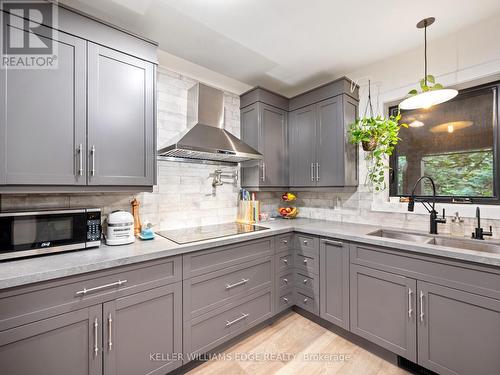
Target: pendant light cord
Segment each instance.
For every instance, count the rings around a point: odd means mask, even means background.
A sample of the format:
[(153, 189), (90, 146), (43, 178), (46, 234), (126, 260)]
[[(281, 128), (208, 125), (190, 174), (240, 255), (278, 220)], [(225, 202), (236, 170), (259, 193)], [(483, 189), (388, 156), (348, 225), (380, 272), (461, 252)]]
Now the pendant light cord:
[(425, 86), (427, 86), (427, 21), (425, 21), (424, 28), (424, 74)]

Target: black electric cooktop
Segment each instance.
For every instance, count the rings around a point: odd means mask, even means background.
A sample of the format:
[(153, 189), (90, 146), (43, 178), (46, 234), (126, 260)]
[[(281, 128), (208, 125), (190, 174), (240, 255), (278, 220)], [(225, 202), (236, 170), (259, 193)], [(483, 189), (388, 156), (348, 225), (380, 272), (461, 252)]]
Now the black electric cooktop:
[(157, 234), (179, 244), (183, 244), (211, 239), (247, 233), (270, 229), (258, 225), (234, 223), (211, 225), (195, 227), (157, 232)]

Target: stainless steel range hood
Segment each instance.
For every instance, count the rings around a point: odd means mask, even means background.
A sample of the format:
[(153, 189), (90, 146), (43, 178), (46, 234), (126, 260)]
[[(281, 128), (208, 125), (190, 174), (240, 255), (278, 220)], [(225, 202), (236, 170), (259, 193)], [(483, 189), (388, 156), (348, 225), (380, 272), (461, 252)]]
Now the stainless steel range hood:
[(158, 150), (158, 156), (204, 160), (230, 162), (240, 162), (253, 159), (263, 159), (262, 155), (254, 149), (224, 129), (224, 115), (223, 92), (212, 87), (199, 83), (188, 90), (188, 129), (173, 140), (171, 145)]

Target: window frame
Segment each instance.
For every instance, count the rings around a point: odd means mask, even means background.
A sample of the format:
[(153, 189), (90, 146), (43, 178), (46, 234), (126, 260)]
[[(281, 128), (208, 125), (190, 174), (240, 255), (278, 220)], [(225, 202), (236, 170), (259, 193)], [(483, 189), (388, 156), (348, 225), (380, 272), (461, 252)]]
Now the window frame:
[[(493, 197), (448, 196), (436, 196), (436, 202), (444, 203), (467, 204), (479, 204), (500, 205), (500, 140), (499, 117), (500, 99), (499, 95), (500, 87), (500, 81), (489, 83), (471, 87), (459, 91), (458, 96), (450, 101), (461, 99), (466, 95), (489, 89), (493, 91), (493, 159)], [(397, 170), (398, 150), (398, 146), (396, 146), (393, 153), (389, 158), (389, 197), (405, 198), (410, 196), (407, 194), (398, 194), (398, 175)], [(397, 105), (389, 107), (389, 115), (395, 115), (398, 109)], [(416, 196), (419, 198), (428, 198), (428, 196)]]

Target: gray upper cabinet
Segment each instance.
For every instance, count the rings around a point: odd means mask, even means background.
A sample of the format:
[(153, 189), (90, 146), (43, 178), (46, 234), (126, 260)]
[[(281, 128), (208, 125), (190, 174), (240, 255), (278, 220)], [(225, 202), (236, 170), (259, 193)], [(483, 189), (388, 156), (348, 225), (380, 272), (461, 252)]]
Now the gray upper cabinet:
[(324, 319), (329, 321), (347, 330), (349, 329), (349, 245), (339, 241), (322, 239), (320, 247), (320, 316)]
[[(58, 49), (58, 69), (5, 69), (0, 71), (0, 144), (0, 185), (86, 185), (86, 41), (60, 32), (56, 42)], [(49, 28), (39, 27), (36, 34), (43, 39), (52, 36)]]
[(80, 375), (102, 375), (102, 347), (101, 343), (102, 337), (101, 324), (102, 308), (98, 305), (59, 315), (18, 327), (0, 332), (0, 369), (3, 374), (16, 375), (36, 374), (43, 375), (69, 374)]
[(440, 374), (449, 375), (500, 374), (500, 301), (457, 290), (434, 284), (418, 281), (419, 301), (418, 318), (418, 363), (423, 366)]
[[(270, 93), (257, 88), (261, 96), (253, 98), (253, 91), (243, 95), (241, 101), (242, 105), (241, 114), (241, 139), (264, 155), (263, 161), (250, 161), (242, 163), (242, 187), (254, 188), (267, 187), (273, 188), (288, 187), (287, 129), (288, 119), (287, 106), (284, 98)], [(257, 100), (248, 104), (252, 100)]]
[(357, 101), (346, 95), (342, 94), (293, 111), (290, 116), (291, 120), (291, 132), (289, 146), (290, 172), (290, 186), (298, 188), (307, 187), (346, 187), (358, 185), (357, 147), (348, 143), (347, 136), (347, 128), (352, 118), (355, 118), (357, 111)]
[(321, 188), (354, 187), (358, 186), (358, 154), (357, 147), (349, 143), (347, 137), (348, 125), (356, 120), (358, 108), (358, 88), (351, 89), (351, 81), (344, 77), (292, 98), (288, 99), (258, 87), (240, 96), (242, 139), (265, 155), (263, 161), (250, 161), (242, 164), (242, 186), (248, 188), (259, 188), (266, 189), (290, 187), (300, 189)]
[(69, 192), (119, 190), (151, 190), (155, 179), (155, 58), (156, 45), (150, 42), (64, 8), (59, 8), (59, 32), (53, 37), (51, 28), (43, 26), (36, 28), (38, 38), (52, 39), (57, 46), (57, 69), (7, 69), (0, 72), (0, 192)]
[(89, 185), (153, 185), (154, 133), (154, 73), (153, 64), (89, 42), (88, 51), (88, 136), (89, 158)]
[(342, 96), (339, 96), (323, 101), (317, 104), (317, 155), (316, 176), (317, 186), (344, 186), (343, 175), (344, 146), (343, 148), (344, 139), (342, 115)]
[(290, 181), (290, 186), (316, 186), (315, 175), (316, 149), (316, 115), (315, 106), (311, 105), (297, 110), (290, 113), (289, 148), (289, 159)]

